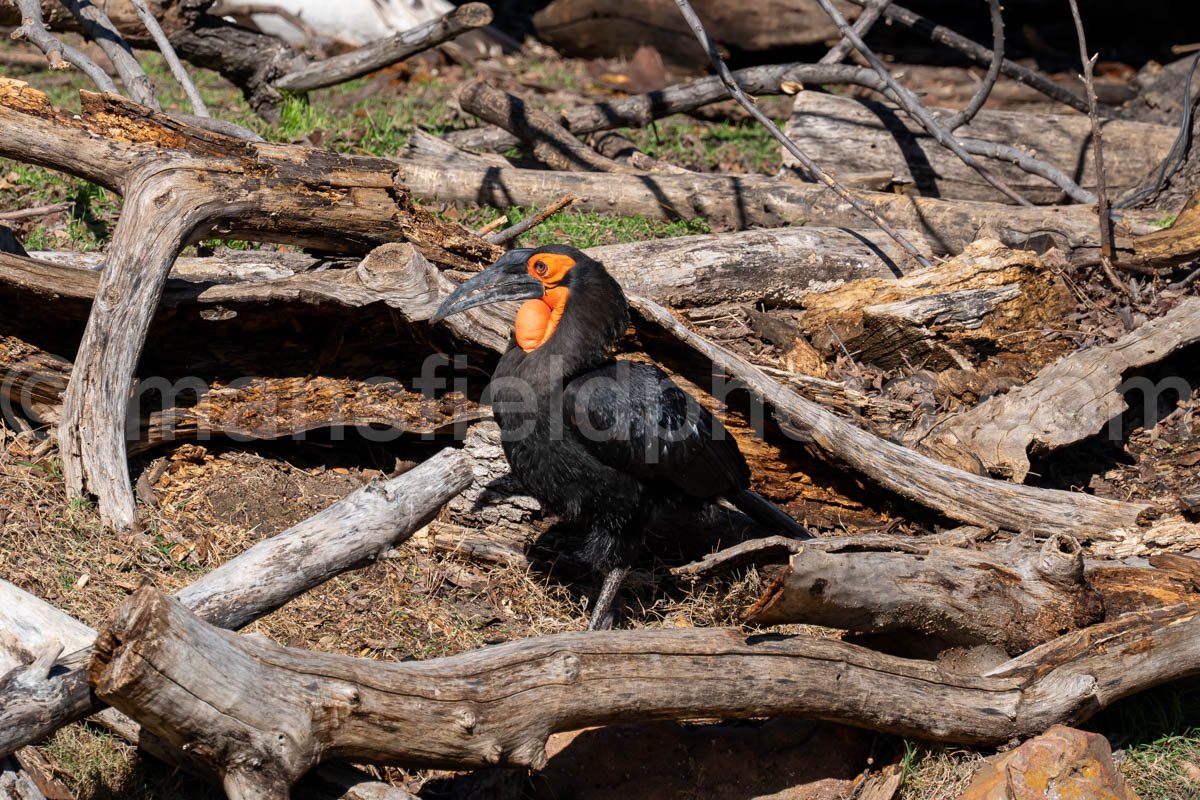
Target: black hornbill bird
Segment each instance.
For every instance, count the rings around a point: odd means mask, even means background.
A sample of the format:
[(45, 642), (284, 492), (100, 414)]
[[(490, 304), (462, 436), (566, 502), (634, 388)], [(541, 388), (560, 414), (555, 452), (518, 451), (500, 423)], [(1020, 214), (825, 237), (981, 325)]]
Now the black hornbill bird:
[(686, 500), (714, 502), (723, 497), (764, 526), (803, 539), (813, 534), (773, 504), (749, 489), (750, 470), (734, 439), (715, 418), (656, 367), (612, 358), (612, 347), (629, 326), (629, 308), (623, 291), (602, 265), (575, 248), (553, 245), (534, 249), (515, 249), (459, 286), (441, 305), (432, 321), (481, 305), (507, 300), (525, 300), (516, 317), (514, 334), (494, 373), (490, 389), (492, 408), (502, 433), (502, 445), (513, 474), (544, 507), (584, 533), (584, 558), (605, 577), (588, 626), (593, 629), (613, 626), (613, 602), (656, 508)]

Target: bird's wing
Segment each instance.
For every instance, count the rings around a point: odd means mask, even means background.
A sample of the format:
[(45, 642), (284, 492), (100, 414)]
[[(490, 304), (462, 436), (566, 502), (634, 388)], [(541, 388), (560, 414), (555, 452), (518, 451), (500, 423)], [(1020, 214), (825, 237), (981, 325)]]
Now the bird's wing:
[(564, 394), (564, 417), (588, 449), (602, 463), (644, 479), (666, 480), (695, 497), (712, 497), (749, 486), (749, 470), (735, 440), (713, 416), (656, 367), (627, 361), (617, 361), (578, 377), (569, 383)]

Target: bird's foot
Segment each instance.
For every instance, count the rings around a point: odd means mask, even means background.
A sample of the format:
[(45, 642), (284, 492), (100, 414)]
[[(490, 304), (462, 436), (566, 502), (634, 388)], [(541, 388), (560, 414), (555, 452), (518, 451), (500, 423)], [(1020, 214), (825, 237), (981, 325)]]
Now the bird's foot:
[(588, 630), (610, 630), (616, 627), (619, 611), (619, 605), (616, 601), (618, 597), (620, 588), (629, 571), (629, 567), (619, 567), (609, 571), (606, 575), (589, 619)]

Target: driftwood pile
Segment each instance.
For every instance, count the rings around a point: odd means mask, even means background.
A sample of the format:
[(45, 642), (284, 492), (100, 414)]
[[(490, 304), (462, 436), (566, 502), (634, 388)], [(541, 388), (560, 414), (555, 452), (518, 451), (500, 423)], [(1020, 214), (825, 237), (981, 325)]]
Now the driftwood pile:
[[(444, 140), (418, 133), (398, 158), (374, 158), (264, 142), (205, 116), (168, 116), (140, 86), (136, 61), (112, 59), (133, 99), (119, 96), (107, 75), (76, 116), (59, 111), (32, 86), (0, 77), (0, 156), (82, 177), (123, 195), (125, 204), (106, 255), (0, 253), (0, 299), (8, 316), (0, 340), (0, 401), (58, 448), (69, 493), (93, 498), (112, 529), (135, 529), (140, 515), (127, 459), (170, 442), (210, 436), (268, 440), (322, 428), (374, 426), (444, 440), (445, 449), (401, 477), (366, 488), (207, 574), (173, 597), (145, 586), (98, 632), (10, 584), (0, 582), (0, 758), (86, 716), (174, 765), (219, 780), (231, 798), (284, 798), (299, 778), (326, 759), (441, 767), (541, 767), (550, 733), (629, 720), (806, 716), (941, 741), (992, 746), (1088, 717), (1128, 694), (1200, 672), (1200, 559), (1181, 554), (1200, 547), (1186, 504), (1158, 505), (1026, 485), (1031, 458), (1087, 440), (1123, 411), (1122, 378), (1197, 343), (1200, 303), (1181, 281), (1169, 310), (1103, 347), (1045, 352), (1041, 335), (1075, 303), (1061, 270), (1102, 265), (1115, 284), (1197, 258), (1200, 211), (1190, 206), (1167, 231), (1149, 225), (1159, 211), (1096, 209), (1154, 186), (1176, 136), (1173, 127), (1137, 121), (979, 111), (998, 74), (1013, 74), (1080, 111), (1089, 101), (1005, 60), (1000, 44), (982, 56), (989, 75), (965, 113), (934, 116), (883, 69), (839, 64), (852, 48), (875, 64), (860, 37), (877, 14), (908, 11), (872, 2), (853, 28), (824, 0), (831, 31), (846, 37), (825, 63), (754, 68), (603, 103), (577, 106), (556, 119), (486, 81), (464, 86), (458, 100), (482, 125)], [(420, 663), (388, 664), (285, 647), (232, 632), (336, 574), (364, 564), (431, 524), (431, 538), (485, 559), (520, 565), (537, 505), (512, 488), (477, 384), (430, 396), (420, 384), (430, 353), (465, 353), (487, 366), (508, 341), (504, 313), (485, 307), (436, 327), (426, 322), (457, 281), (502, 252), (494, 240), (432, 215), (421, 203), (544, 206), (565, 194), (594, 211), (675, 219), (705, 216), (732, 232), (594, 248), (630, 293), (640, 348), (682, 377), (701, 383), (715, 369), (769, 411), (770, 442), (744, 443), (770, 494), (787, 499), (795, 465), (851, 476), (869, 497), (948, 530), (922, 538), (861, 534), (802, 543), (759, 537), (674, 569), (675, 580), (700, 580), (747, 563), (781, 565), (768, 591), (744, 616), (750, 628), (557, 634)], [(83, 30), (107, 27), (142, 45), (147, 5), (179, 57), (234, 79), (262, 114), (273, 114), (281, 96), (356, 77), (490, 20), (486, 8), (469, 4), (414, 33), (317, 63), (273, 40), (208, 15), (205, 1), (68, 4)], [(723, 100), (730, 80), (752, 94), (792, 92), (800, 85), (854, 84), (877, 92), (873, 104), (801, 90), (786, 134), (796, 168), (776, 177), (697, 174), (583, 137)], [(827, 378), (826, 364), (844, 356), (887, 370), (914, 366), (981, 396), (980, 351), (1021, 347), (1041, 372), (1025, 385), (926, 425), (895, 426), (884, 401)], [(786, 354), (772, 365), (711, 340), (695, 323), (738, 309)], [(88, 56), (64, 47), (44, 28), (56, 3), (21, 2), (20, 34), (49, 55), (89, 71)], [(298, 244), (318, 252), (179, 258), (182, 247), (204, 237)], [(338, 347), (355, 355), (332, 369), (300, 320), (337, 323), (354, 316)], [(811, 622), (851, 632), (845, 639), (758, 635), (756, 626)], [(516, 142), (546, 168), (518, 167), (493, 152)], [(1106, 170), (1095, 169), (1098, 127), (1110, 147)], [(227, 374), (257, 374), (269, 360), (272, 376), (225, 383)], [(193, 398), (184, 374), (213, 376)], [(740, 411), (723, 409), (733, 431), (748, 430)], [(695, 525), (746, 525), (733, 513)], [(757, 307), (797, 313), (786, 326)]]

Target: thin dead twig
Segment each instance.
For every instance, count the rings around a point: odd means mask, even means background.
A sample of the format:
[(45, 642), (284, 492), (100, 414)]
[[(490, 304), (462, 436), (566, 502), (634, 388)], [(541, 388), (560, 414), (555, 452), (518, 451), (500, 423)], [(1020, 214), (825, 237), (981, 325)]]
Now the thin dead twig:
[[(989, 65), (994, 54), (975, 42), (916, 13), (898, 5), (891, 4), (884, 11), (884, 17), (888, 20), (925, 34), (930, 40), (956, 50), (982, 65)], [(1003, 59), (1001, 69), (1003, 74), (1036, 90), (1048, 97), (1085, 113), (1089, 110), (1086, 101), (1040, 74), (1008, 59)], [(849, 0), (857, 5), (865, 6), (869, 0)]]
[(994, 176), (962, 146), (952, 134), (943, 127), (912, 93), (898, 83), (883, 63), (852, 28), (830, 0), (817, 0), (845, 37), (849, 38), (859, 52), (886, 83), (897, 101), (906, 112), (920, 123), (937, 142), (950, 150), (975, 171), (988, 183), (1015, 202), (1024, 206), (1032, 206), (1030, 202), (1002, 181)]
[(985, 76), (979, 88), (964, 108), (947, 119), (943, 123), (948, 131), (952, 132), (970, 121), (984, 105), (996, 83), (1004, 60), (1004, 25), (1002, 12), (999, 0), (988, 0), (993, 36), (992, 60)]
[(510, 221), (508, 215), (501, 215), (477, 229), (475, 232), (477, 236), (485, 236), (495, 231)]
[(576, 202), (578, 198), (571, 195), (566, 195), (552, 203), (540, 211), (504, 230), (486, 235), (487, 241), (494, 244), (503, 244), (515, 239), (527, 231), (540, 224), (554, 214)]
[(188, 99), (194, 114), (200, 117), (210, 117), (209, 112), (203, 100), (159, 23), (144, 0), (131, 0), (137, 15), (150, 34), (165, 60), (172, 75), (183, 90)]
[(13, 38), (24, 39), (35, 45), (45, 54), (51, 69), (59, 70), (71, 65), (79, 69), (103, 92), (118, 93), (115, 83), (99, 65), (83, 52), (61, 41), (49, 32), (43, 20), (40, 0), (17, 0), (22, 17), (22, 25), (13, 32)]
[(677, 6), (701, 45), (707, 52), (711, 61), (729, 92), (753, 117), (766, 127), (773, 137), (817, 179), (869, 219), (895, 241), (923, 267), (931, 266), (930, 262), (897, 230), (842, 186), (810, 158), (760, 110), (750, 97), (743, 92), (718, 52), (715, 44), (704, 28), (702, 22), (687, 0), (675, 0)]
[[(866, 0), (862, 12), (856, 20), (853, 27), (860, 36), (865, 37), (885, 10), (891, 4), (891, 0)], [(844, 36), (817, 62), (822, 65), (837, 64), (844, 60), (854, 48), (853, 43)]]
[(1112, 284), (1127, 295), (1132, 293), (1129, 285), (1116, 275), (1112, 265), (1113, 250), (1112, 227), (1106, 186), (1103, 154), (1102, 133), (1096, 109), (1097, 101), (1094, 88), (1093, 68), (1098, 55), (1089, 58), (1083, 24), (1076, 0), (1068, 0), (1076, 29), (1083, 71), (1081, 77), (1086, 90), (1094, 145), (1094, 154), (1097, 185), (1097, 200), (1101, 251), (1100, 260), (1103, 271)]
[(71, 207), (71, 203), (67, 202), (57, 203), (4, 212), (0, 213), (0, 221), (13, 221), (48, 215), (60, 211), (65, 211)]
[(86, 0), (64, 0), (69, 10), (80, 24), (86, 35), (98, 44), (113, 64), (131, 99), (154, 110), (160, 110), (160, 106), (154, 94), (152, 83), (133, 54), (131, 49), (115, 26), (101, 7)]

